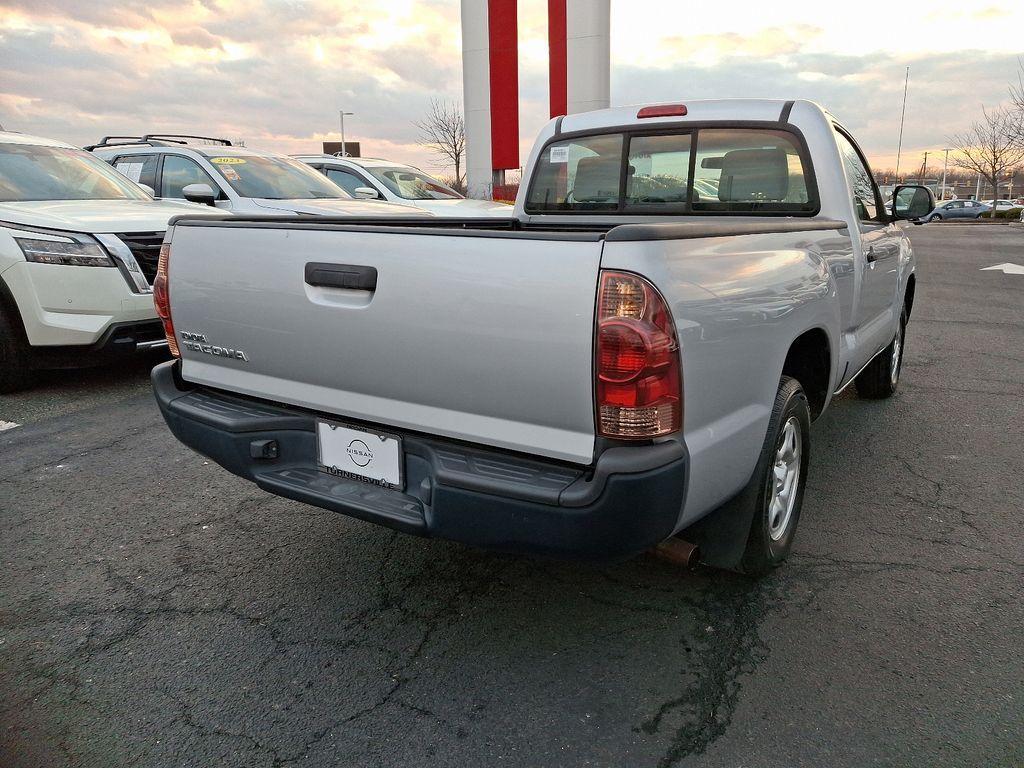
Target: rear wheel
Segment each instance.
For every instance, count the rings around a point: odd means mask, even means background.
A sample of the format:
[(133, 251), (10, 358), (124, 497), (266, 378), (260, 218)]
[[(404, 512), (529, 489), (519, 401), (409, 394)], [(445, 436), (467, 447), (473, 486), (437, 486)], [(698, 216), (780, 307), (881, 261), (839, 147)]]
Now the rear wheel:
[(29, 352), (27, 343), (21, 328), (7, 313), (0, 305), (0, 393), (10, 393), (28, 386), (35, 376), (29, 366)]
[(780, 382), (762, 451), (751, 483), (755, 506), (753, 518), (739, 569), (745, 573), (757, 576), (764, 575), (783, 562), (791, 550), (802, 506), (810, 452), (810, 411), (805, 393), (798, 381), (784, 376)]
[(894, 338), (888, 347), (880, 353), (875, 358), (854, 380), (859, 396), (871, 399), (884, 399), (892, 396), (897, 391), (903, 360), (906, 324), (908, 319), (905, 306), (899, 320)]

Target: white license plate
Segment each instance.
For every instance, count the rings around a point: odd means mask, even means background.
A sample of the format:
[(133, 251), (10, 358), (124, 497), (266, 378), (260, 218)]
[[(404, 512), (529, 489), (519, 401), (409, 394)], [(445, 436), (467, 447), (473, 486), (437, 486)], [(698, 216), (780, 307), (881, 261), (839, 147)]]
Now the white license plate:
[(401, 438), (392, 435), (373, 433), (339, 424), (317, 421), (318, 465), (320, 470), (330, 474), (356, 479), (389, 488), (402, 490), (402, 461)]

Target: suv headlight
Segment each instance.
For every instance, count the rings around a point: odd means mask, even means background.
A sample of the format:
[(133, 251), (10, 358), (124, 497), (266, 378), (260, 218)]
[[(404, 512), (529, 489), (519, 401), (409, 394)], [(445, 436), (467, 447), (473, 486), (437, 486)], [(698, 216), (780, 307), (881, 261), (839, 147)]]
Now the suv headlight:
[(14, 234), (14, 238), (29, 262), (78, 266), (114, 267), (114, 262), (98, 243), (84, 235), (53, 235), (40, 233), (24, 234)]

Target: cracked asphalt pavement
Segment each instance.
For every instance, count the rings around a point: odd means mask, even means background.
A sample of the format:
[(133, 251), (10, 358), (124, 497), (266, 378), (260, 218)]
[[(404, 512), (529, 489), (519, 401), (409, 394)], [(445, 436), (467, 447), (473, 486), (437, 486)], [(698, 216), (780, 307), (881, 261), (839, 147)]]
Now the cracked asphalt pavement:
[(50, 374), (33, 391), (0, 399), (0, 420), (22, 424), (0, 434), (0, 767), (37, 766), (614, 766), (768, 768), (787, 766), (1024, 766), (1024, 277), (979, 269), (1004, 262), (1024, 263), (1024, 231), (1003, 227), (932, 225), (911, 231), (919, 256), (919, 285), (900, 393), (888, 402), (863, 401), (846, 392), (814, 427), (811, 477), (793, 557), (783, 568), (760, 582), (708, 570), (685, 571), (649, 556), (602, 567), (507, 556), (407, 536), (263, 493), (179, 445), (165, 428), (148, 391), (148, 359), (113, 370)]

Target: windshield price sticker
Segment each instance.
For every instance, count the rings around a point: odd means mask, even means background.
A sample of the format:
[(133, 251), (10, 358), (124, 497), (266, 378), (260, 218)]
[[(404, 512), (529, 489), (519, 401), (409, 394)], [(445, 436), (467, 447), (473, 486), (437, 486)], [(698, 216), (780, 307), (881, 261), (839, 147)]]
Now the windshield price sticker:
[(229, 165), (234, 164), (243, 164), (246, 162), (245, 159), (236, 157), (216, 157), (211, 159), (212, 163)]
[(569, 162), (569, 146), (557, 146), (550, 148), (550, 163), (555, 164), (564, 164)]

